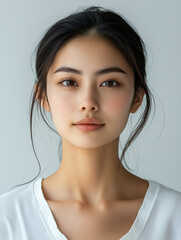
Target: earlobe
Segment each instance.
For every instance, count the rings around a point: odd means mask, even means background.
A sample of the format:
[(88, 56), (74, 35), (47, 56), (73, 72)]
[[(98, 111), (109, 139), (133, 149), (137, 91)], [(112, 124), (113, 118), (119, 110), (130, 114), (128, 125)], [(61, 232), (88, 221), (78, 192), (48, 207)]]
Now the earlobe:
[(139, 92), (138, 90), (134, 98), (130, 111), (130, 113), (135, 113), (138, 109), (142, 103), (143, 98), (145, 93), (144, 89), (140, 89)]
[(44, 109), (48, 112), (50, 112), (50, 108), (46, 98), (46, 96), (43, 100), (42, 98), (41, 104)]
[[(35, 97), (36, 97), (36, 99), (47, 112), (50, 112), (50, 108), (48, 103), (47, 100), (46, 96), (43, 96), (43, 99), (41, 99), (41, 103), (38, 98), (39, 90), (37, 90), (37, 93)], [(37, 81), (34, 86), (34, 91), (36, 91), (37, 85)]]

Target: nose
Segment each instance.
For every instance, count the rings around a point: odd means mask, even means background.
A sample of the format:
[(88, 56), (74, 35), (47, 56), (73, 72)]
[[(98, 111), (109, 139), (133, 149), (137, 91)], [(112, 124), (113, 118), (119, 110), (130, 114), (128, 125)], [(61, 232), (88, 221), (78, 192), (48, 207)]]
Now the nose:
[(86, 112), (93, 111), (98, 111), (99, 107), (97, 103), (93, 97), (91, 93), (91, 97), (90, 94), (87, 94), (87, 95), (81, 103), (80, 106), (80, 111), (88, 111)]
[(81, 104), (80, 109), (81, 111), (85, 111), (89, 112), (90, 111), (95, 111), (93, 112), (98, 111), (98, 105), (94, 102), (92, 102), (88, 101), (90, 102), (86, 101), (87, 102), (83, 101), (85, 102)]
[(97, 107), (95, 106), (89, 107), (91, 106), (82, 106), (81, 109), (82, 110), (84, 111), (85, 110), (89, 111), (92, 110), (96, 111), (97, 109)]

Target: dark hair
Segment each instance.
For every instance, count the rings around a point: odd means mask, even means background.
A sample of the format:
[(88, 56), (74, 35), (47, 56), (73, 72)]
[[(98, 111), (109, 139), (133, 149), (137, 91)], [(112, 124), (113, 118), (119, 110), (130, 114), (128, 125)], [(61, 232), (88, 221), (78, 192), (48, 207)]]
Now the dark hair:
[[(99, 6), (91, 6), (93, 7), (88, 7), (80, 11), (76, 11), (68, 16), (60, 20), (50, 27), (42, 39), (37, 46), (35, 50), (37, 50), (36, 57), (36, 63), (37, 87), (35, 91), (33, 86), (33, 97), (31, 106), (30, 121), (30, 127), (31, 139), (34, 152), (38, 161), (33, 142), (32, 129), (33, 109), (36, 102), (42, 117), (46, 124), (50, 128), (55, 132), (46, 121), (42, 113), (40, 102), (45, 100), (45, 96), (48, 102), (46, 86), (47, 82), (46, 83), (47, 74), (58, 50), (59, 50), (69, 41), (74, 38), (77, 37), (89, 36), (93, 34), (108, 40), (113, 43), (122, 54), (133, 69), (134, 71), (135, 96), (140, 89), (144, 89), (146, 100), (146, 105), (144, 111), (139, 119), (132, 132), (128, 138), (121, 155), (121, 161), (126, 159), (124, 156), (126, 151), (135, 138), (137, 137), (147, 122), (151, 109), (151, 101), (153, 97), (146, 83), (146, 72), (145, 68), (146, 60), (146, 52), (144, 43), (134, 28), (124, 17), (117, 13)], [(36, 177), (35, 178), (27, 183), (33, 181)], [(36, 95), (38, 100), (36, 101)]]

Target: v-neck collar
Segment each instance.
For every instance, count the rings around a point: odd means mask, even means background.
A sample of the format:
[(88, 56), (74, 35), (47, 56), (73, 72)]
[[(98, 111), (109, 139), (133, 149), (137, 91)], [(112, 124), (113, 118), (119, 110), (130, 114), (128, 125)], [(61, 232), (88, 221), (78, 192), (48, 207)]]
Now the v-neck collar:
[[(143, 230), (154, 204), (158, 194), (159, 189), (159, 185), (156, 181), (148, 180), (149, 185), (144, 197), (144, 199), (136, 217), (129, 231), (121, 238), (118, 240), (137, 240), (141, 234)], [(43, 178), (39, 178), (39, 179), (33, 182), (33, 193), (40, 211), (42, 219), (46, 226), (53, 240), (68, 240), (64, 234), (58, 229), (57, 225), (50, 208), (45, 198), (44, 197), (42, 189), (42, 182)]]

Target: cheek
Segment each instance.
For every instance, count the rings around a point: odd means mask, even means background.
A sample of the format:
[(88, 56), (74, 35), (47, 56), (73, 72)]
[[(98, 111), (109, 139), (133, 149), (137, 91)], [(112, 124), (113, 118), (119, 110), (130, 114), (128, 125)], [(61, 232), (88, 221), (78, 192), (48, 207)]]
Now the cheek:
[(63, 98), (57, 97), (56, 99), (56, 97), (52, 99), (52, 106), (55, 110), (57, 113), (61, 114), (65, 114), (67, 111), (67, 113), (72, 111), (73, 109), (73, 104), (70, 100), (70, 98)]
[(51, 100), (51, 113), (53, 122), (56, 129), (59, 134), (62, 135), (63, 131), (66, 131), (67, 125), (67, 124), (70, 120), (70, 117), (73, 112), (73, 105), (72, 100), (71, 102), (69, 97), (69, 99), (62, 97), (56, 97), (54, 96)]
[(123, 103), (123, 102), (119, 100), (121, 99), (113, 99), (110, 104), (110, 108), (111, 112), (116, 112), (122, 107)]
[(120, 113), (124, 113), (128, 108), (129, 107), (128, 100), (124, 99), (122, 99), (119, 97), (120, 98), (115, 98), (111, 100), (107, 103), (107, 107), (108, 107), (110, 113), (115, 115), (119, 115)]

